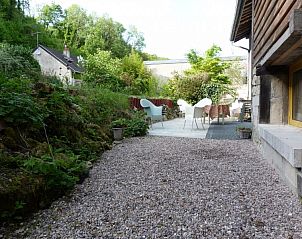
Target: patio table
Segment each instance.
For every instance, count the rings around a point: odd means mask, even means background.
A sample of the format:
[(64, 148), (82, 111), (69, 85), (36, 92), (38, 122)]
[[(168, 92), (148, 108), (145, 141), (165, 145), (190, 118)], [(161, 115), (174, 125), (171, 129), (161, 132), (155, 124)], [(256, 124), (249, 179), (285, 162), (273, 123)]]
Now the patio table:
[(219, 104), (221, 105), (215, 105), (207, 106), (205, 107), (205, 111), (208, 115), (209, 119), (210, 122), (210, 118), (212, 119), (217, 118), (218, 124), (219, 122), (219, 118), (221, 115), (222, 119), (222, 124), (224, 124), (224, 117), (226, 116), (230, 116), (230, 112), (229, 105), (225, 105)]

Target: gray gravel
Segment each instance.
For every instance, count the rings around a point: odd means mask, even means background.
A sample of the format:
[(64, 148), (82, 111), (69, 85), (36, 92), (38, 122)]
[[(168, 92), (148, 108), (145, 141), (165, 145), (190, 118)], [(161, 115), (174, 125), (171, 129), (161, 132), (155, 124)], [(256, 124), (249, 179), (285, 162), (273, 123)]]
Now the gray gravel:
[(36, 214), (32, 220), (25, 223), (17, 230), (6, 237), (11, 238), (242, 238), (302, 238), (302, 206), (297, 197), (285, 186), (276, 173), (260, 156), (258, 151), (250, 140), (218, 140), (158, 137), (146, 137), (129, 139), (103, 154), (102, 158), (91, 170), (90, 176), (82, 185), (78, 185), (72, 194), (57, 201), (50, 208)]

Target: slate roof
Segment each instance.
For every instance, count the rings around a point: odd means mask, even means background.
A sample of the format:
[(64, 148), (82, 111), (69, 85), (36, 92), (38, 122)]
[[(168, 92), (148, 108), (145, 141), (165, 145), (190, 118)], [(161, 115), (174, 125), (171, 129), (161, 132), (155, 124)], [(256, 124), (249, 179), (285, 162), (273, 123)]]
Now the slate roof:
[(67, 66), (74, 72), (78, 73), (82, 73), (83, 71), (83, 70), (78, 64), (77, 57), (71, 55), (69, 59), (64, 55), (63, 54), (63, 53), (58, 51), (44, 46), (40, 44), (39, 43), (39, 47), (46, 51), (47, 52), (59, 61), (66, 66)]

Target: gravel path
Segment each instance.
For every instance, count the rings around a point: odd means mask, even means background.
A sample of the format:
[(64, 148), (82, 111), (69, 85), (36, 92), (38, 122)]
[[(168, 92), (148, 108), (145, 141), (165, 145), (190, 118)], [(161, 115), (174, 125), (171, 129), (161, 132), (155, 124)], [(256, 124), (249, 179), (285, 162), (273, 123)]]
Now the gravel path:
[(50, 208), (35, 215), (34, 219), (22, 225), (18, 230), (11, 234), (7, 238), (189, 238), (275, 238), (302, 238), (302, 206), (299, 201), (283, 183), (271, 167), (262, 160), (256, 148), (250, 140), (218, 140), (158, 137), (146, 137), (129, 139), (105, 153), (100, 161), (92, 169), (90, 176), (82, 185), (78, 185), (72, 195), (55, 202)]

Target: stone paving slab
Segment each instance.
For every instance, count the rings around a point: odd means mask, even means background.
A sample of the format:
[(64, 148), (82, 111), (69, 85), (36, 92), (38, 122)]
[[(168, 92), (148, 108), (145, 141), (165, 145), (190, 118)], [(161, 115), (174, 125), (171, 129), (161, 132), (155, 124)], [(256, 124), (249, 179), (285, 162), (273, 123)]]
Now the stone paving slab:
[(166, 121), (163, 122), (163, 127), (160, 122), (153, 124), (149, 131), (149, 135), (154, 136), (161, 136), (182, 137), (191, 138), (224, 139), (228, 139), (235, 140), (240, 139), (235, 129), (239, 126), (252, 127), (252, 124), (249, 122), (240, 122), (236, 120), (238, 119), (232, 118), (226, 118), (223, 125), (221, 121), (218, 124), (217, 120), (212, 120), (209, 125), (207, 120), (204, 126), (205, 129), (202, 128), (201, 120), (197, 120), (198, 129), (194, 122), (192, 128), (192, 121), (189, 119), (184, 128), (184, 118), (177, 118), (172, 120)]

